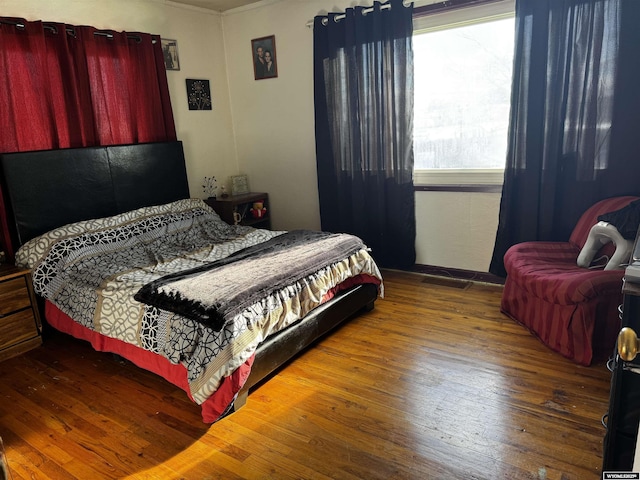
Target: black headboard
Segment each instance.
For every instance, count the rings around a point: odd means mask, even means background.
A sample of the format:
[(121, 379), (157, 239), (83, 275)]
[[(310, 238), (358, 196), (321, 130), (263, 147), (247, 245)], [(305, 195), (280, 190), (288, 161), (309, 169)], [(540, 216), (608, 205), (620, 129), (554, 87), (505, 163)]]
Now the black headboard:
[(0, 175), (9, 221), (15, 225), (13, 244), (15, 248), (32, 238), (59, 226), (78, 221), (109, 216), (146, 206), (158, 205), (189, 197), (189, 192), (182, 141), (131, 145), (69, 149), (14, 153), (0, 155)]

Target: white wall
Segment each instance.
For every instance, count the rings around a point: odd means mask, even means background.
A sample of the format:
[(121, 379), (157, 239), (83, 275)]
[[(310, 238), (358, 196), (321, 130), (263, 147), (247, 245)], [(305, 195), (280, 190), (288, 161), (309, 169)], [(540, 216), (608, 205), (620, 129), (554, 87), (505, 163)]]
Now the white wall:
[[(232, 114), (240, 170), (248, 174), (252, 188), (270, 192), (274, 227), (279, 228), (320, 228), (319, 208), (315, 162), (313, 88), (313, 31), (305, 25), (316, 15), (332, 11), (341, 11), (354, 4), (371, 4), (371, 1), (289, 0), (265, 0), (254, 6), (233, 10), (223, 15)], [(497, 225), (500, 194), (480, 193), (416, 192), (417, 249), (417, 263), (469, 270), (488, 271)], [(255, 81), (253, 77), (251, 39), (275, 34), (279, 78)]]
[[(313, 89), (313, 31), (305, 24), (329, 2), (319, 1), (295, 1), (263, 2), (257, 7), (239, 9), (223, 16), (223, 22), (227, 56), (232, 114), (240, 170), (248, 175), (251, 189), (269, 191), (273, 224), (277, 228), (289, 229), (298, 228), (320, 229), (320, 221), (315, 156)], [(275, 34), (278, 78), (254, 80), (251, 44), (251, 39)]]
[[(221, 16), (214, 12), (156, 0), (0, 0), (0, 15), (20, 17), (29, 20), (53, 21), (79, 25), (91, 25), (98, 28), (132, 32), (141, 31), (177, 40), (181, 70), (167, 72), (169, 86), (178, 139), (183, 141), (191, 196), (204, 197), (201, 186), (203, 177), (213, 175), (223, 179), (238, 172), (232, 127)], [(212, 111), (188, 111), (185, 82), (186, 78), (205, 79), (210, 80), (213, 107)]]
[[(152, 33), (177, 40), (181, 70), (167, 72), (178, 137), (183, 142), (192, 197), (203, 197), (201, 182), (204, 176), (214, 175), (222, 181), (237, 173), (248, 173), (251, 190), (269, 191), (273, 227), (279, 229), (320, 228), (315, 153), (313, 91), (313, 31), (305, 25), (317, 14), (341, 10), (354, 4), (372, 4), (366, 0), (355, 2), (343, 0), (265, 0), (252, 7), (236, 9), (222, 15), (161, 0), (0, 0), (0, 15), (22, 17), (28, 19), (92, 25), (99, 28)], [(417, 192), (416, 197), (417, 233), (417, 263), (479, 271), (487, 271), (497, 225), (500, 194)], [(279, 78), (255, 81), (253, 75), (251, 39), (275, 34)], [(210, 79), (213, 104), (213, 111), (188, 111), (185, 78)]]
[(497, 193), (455, 192), (416, 192), (416, 225), (417, 237), (416, 248), (416, 264), (430, 265), (483, 272), (487, 272), (492, 254), (497, 226), (498, 214), (501, 195)]

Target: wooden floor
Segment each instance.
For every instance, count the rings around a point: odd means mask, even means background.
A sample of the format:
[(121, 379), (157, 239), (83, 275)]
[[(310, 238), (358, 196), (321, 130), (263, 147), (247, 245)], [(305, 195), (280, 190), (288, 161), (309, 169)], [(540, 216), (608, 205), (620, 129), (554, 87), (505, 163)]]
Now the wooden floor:
[(251, 394), (245, 407), (214, 425), (202, 424), (198, 408), (188, 402), (184, 393), (162, 380), (108, 354), (95, 353), (86, 344), (55, 333), (40, 348), (0, 364), (0, 430), (13, 480), (24, 479), (180, 478), (189, 479), (560, 479), (600, 479), (604, 430), (600, 421), (607, 408), (610, 375), (604, 364), (581, 368), (553, 353), (521, 327), (498, 312), (501, 287), (475, 284), (466, 289), (424, 282), (426, 276), (385, 271), (386, 298), (377, 302), (374, 310), (351, 321), (289, 364)]

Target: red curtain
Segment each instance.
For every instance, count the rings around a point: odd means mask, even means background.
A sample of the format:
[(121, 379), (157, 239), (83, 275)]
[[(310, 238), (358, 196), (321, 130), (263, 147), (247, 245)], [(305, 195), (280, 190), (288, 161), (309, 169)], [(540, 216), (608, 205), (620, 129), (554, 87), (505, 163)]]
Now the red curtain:
[[(103, 31), (87, 26), (72, 26), (58, 23), (32, 22), (16, 18), (0, 17), (0, 99), (0, 153), (104, 145), (128, 144), (177, 140), (161, 46), (159, 36), (142, 33)], [(9, 241), (9, 232), (2, 195), (0, 195), (1, 232), (5, 249), (10, 256), (14, 253)]]

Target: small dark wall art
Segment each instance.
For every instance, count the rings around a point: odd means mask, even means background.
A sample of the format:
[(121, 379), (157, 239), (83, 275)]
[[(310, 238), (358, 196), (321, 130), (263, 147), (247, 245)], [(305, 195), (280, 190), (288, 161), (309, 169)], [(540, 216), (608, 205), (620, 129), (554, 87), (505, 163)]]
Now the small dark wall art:
[(276, 54), (275, 35), (258, 38), (251, 40), (252, 51), (254, 70), (254, 76), (255, 80), (270, 78), (275, 78), (278, 76), (277, 71)]
[(189, 110), (212, 110), (212, 105), (209, 80), (195, 79), (186, 79), (187, 97)]

